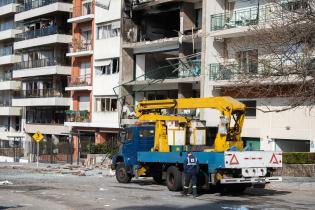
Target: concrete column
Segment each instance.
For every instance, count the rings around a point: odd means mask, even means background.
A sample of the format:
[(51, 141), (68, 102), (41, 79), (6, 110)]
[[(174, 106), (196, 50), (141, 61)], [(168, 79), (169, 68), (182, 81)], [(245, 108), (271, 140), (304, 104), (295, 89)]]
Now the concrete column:
[(73, 162), (75, 163), (78, 159), (78, 137), (76, 134), (74, 137), (73, 135), (72, 143), (73, 149), (72, 147), (73, 155)]
[(195, 29), (195, 15), (194, 4), (192, 3), (183, 2), (180, 8), (180, 27), (181, 33), (184, 33), (185, 31), (192, 30), (194, 27)]

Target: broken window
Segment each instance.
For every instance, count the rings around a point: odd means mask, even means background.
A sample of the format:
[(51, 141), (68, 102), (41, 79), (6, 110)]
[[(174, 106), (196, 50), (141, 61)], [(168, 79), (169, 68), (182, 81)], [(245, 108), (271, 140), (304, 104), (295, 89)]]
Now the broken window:
[(119, 58), (114, 58), (110, 60), (100, 61), (98, 62), (97, 60), (95, 63), (96, 74), (99, 75), (108, 75), (115, 74), (119, 72)]
[(115, 97), (96, 97), (96, 108), (95, 106), (96, 112), (110, 112), (117, 111), (117, 98)]
[(120, 23), (119, 21), (115, 21), (115, 22), (103, 24), (97, 26), (97, 39), (106, 39), (114, 37), (120, 36)]

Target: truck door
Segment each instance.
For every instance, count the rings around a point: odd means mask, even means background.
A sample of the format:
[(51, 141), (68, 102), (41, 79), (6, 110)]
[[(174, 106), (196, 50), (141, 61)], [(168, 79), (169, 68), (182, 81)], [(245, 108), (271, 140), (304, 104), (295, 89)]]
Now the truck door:
[(154, 145), (154, 127), (143, 127), (138, 129), (138, 134), (139, 138), (138, 145), (138, 151), (150, 151), (150, 150)]
[(135, 128), (129, 128), (127, 129), (126, 130), (126, 139), (124, 143), (123, 150), (124, 161), (126, 166), (132, 166), (136, 164), (137, 150), (135, 143), (135, 138), (134, 140), (135, 134)]

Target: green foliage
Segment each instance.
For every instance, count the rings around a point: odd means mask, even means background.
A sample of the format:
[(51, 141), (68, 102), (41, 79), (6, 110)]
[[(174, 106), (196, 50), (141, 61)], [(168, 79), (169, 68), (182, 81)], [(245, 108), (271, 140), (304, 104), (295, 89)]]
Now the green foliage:
[(301, 152), (291, 152), (289, 153), (283, 153), (283, 163), (286, 164), (315, 164), (315, 153)]
[(118, 152), (118, 148), (119, 148), (116, 141), (105, 141), (104, 143), (100, 144), (88, 144), (87, 147), (87, 151), (91, 154), (107, 154), (111, 158)]

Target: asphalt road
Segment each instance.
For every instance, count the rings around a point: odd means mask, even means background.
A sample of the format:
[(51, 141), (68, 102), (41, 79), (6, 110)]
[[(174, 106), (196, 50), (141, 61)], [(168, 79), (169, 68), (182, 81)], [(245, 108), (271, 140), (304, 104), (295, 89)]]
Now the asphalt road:
[(118, 184), (114, 177), (105, 177), (99, 173), (89, 176), (78, 176), (66, 174), (46, 173), (42, 173), (21, 169), (5, 169), (0, 167), (0, 182), (6, 180), (12, 182), (12, 185), (0, 185), (0, 209), (30, 209), (34, 210), (41, 209), (85, 209), (144, 209), (155, 210), (182, 209), (186, 210), (191, 209), (208, 209), (214, 210), (219, 209), (230, 210), (235, 209), (239, 210), (256, 209), (315, 209), (315, 178), (303, 178), (287, 179), (282, 183), (274, 184), (267, 189), (248, 189), (243, 195), (222, 195), (218, 193), (206, 193), (201, 195), (195, 199), (191, 197), (183, 197), (177, 192), (169, 192), (165, 186), (156, 184), (150, 179), (143, 179), (135, 180), (129, 184)]

